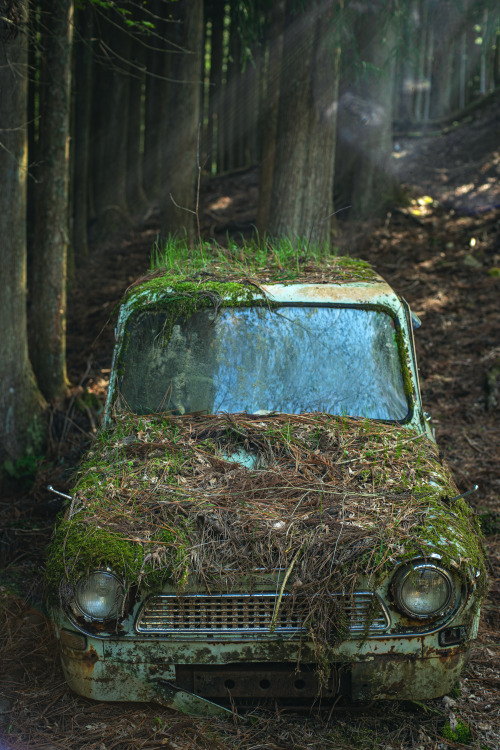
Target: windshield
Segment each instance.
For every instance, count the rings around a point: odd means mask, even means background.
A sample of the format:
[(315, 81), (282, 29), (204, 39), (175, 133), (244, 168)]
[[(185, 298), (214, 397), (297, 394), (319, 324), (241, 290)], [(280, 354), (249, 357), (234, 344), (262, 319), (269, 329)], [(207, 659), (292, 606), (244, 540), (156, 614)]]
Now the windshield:
[(295, 413), (320, 411), (334, 414), (403, 421), (408, 411), (393, 319), (385, 312), (356, 308), (287, 306), (276, 309), (267, 307), (223, 308), (217, 312), (207, 309), (178, 320), (172, 325), (166, 312), (161, 310), (139, 312), (128, 321), (128, 342), (123, 356), (119, 386), (122, 402), (135, 413), (171, 412), (178, 414), (201, 411), (209, 413), (228, 412), (266, 413), (272, 411)]

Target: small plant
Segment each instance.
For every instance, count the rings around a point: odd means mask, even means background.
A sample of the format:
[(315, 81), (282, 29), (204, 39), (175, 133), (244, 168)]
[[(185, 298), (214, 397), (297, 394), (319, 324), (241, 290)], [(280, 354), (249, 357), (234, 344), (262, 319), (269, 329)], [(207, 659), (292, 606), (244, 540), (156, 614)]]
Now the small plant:
[(453, 722), (447, 721), (442, 731), (443, 738), (454, 742), (458, 742), (464, 744), (468, 744), (471, 739), (471, 730), (467, 724), (459, 720), (454, 720)]

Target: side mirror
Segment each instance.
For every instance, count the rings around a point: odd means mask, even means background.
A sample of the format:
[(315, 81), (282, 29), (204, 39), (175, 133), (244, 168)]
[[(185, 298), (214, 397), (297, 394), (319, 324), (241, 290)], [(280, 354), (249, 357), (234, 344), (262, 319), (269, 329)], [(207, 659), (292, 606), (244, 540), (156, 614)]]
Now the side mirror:
[(419, 317), (412, 310), (411, 312), (411, 321), (413, 330), (416, 330), (421, 327), (422, 323)]

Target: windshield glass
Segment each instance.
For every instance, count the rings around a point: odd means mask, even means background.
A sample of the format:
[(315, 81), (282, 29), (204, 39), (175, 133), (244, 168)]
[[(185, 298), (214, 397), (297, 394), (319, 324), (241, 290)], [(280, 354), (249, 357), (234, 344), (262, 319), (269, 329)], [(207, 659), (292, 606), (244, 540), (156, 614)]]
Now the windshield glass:
[(209, 413), (226, 412), (259, 413), (273, 411), (296, 413), (320, 411), (334, 414), (403, 421), (408, 411), (393, 319), (384, 312), (355, 308), (289, 306), (271, 309), (266, 307), (224, 308), (218, 311), (202, 310), (171, 325), (167, 313), (159, 310), (141, 312), (129, 319), (127, 342), (123, 356), (119, 388), (123, 403), (135, 413), (170, 411), (176, 414), (201, 411)]

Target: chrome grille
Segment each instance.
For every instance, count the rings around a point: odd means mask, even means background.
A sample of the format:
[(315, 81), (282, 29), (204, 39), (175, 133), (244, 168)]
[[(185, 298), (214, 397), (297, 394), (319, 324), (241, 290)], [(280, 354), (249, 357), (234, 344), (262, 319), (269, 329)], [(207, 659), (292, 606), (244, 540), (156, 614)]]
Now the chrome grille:
[[(180, 637), (219, 636), (225, 639), (244, 638), (250, 636), (271, 639), (285, 636), (298, 637), (304, 631), (300, 616), (282, 602), (277, 615), (273, 632), (271, 628), (277, 597), (275, 593), (252, 594), (202, 595), (156, 595), (146, 600), (139, 613), (136, 624), (136, 631), (145, 634), (168, 634)], [(372, 635), (385, 631), (391, 622), (380, 599), (371, 592), (356, 592), (352, 595), (333, 595), (342, 598), (342, 607), (348, 620), (351, 635), (366, 633)]]

